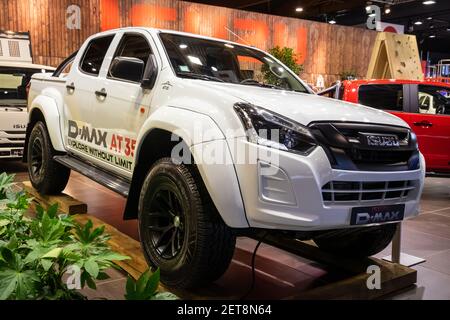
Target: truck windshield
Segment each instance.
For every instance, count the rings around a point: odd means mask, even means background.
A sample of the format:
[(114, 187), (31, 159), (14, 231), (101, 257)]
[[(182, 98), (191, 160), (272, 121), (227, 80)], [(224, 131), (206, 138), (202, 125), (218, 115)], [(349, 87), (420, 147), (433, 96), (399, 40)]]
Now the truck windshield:
[(4, 104), (6, 99), (12, 103), (23, 103), (27, 100), (26, 88), (33, 74), (41, 72), (43, 71), (39, 69), (18, 68), (0, 67), (0, 98), (1, 104)]
[(269, 56), (260, 51), (246, 47), (223, 42), (181, 35), (166, 33), (161, 33), (160, 36), (174, 70), (178, 77), (199, 79), (204, 80), (230, 83), (244, 85), (249, 85), (308, 93), (308, 91), (303, 84), (294, 77), (292, 73), (283, 66), (275, 61)]

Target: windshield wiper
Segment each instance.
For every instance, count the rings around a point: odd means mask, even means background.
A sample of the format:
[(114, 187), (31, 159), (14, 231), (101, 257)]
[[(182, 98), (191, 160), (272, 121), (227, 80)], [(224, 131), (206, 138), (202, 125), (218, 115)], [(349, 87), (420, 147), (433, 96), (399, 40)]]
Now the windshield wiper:
[(201, 74), (194, 73), (190, 72), (185, 72), (177, 74), (181, 77), (183, 77), (195, 79), (205, 80), (221, 82), (225, 82), (225, 81), (217, 77)]
[(275, 85), (259, 82), (255, 80), (256, 81), (251, 81), (244, 83), (241, 84), (245, 85), (249, 85), (261, 87), (266, 88), (268, 88), (282, 90), (292, 91), (292, 89), (290, 89), (282, 87)]

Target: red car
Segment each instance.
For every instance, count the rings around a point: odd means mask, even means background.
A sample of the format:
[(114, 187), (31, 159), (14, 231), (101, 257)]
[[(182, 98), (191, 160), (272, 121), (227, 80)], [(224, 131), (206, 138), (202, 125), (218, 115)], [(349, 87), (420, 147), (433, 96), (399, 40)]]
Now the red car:
[(326, 95), (346, 101), (360, 104), (387, 111), (403, 119), (417, 135), (420, 149), (425, 156), (428, 172), (450, 172), (450, 84), (442, 82), (397, 80), (353, 80), (343, 82), (321, 92), (320, 95)]

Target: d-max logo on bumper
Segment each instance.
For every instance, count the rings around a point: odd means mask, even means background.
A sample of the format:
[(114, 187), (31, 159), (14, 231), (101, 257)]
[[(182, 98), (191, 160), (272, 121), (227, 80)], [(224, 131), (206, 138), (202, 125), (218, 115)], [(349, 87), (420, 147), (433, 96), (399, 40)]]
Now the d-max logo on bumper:
[(404, 216), (405, 205), (404, 204), (400, 205), (389, 205), (385, 206), (363, 207), (352, 208), (351, 219), (351, 225), (362, 225), (369, 224), (390, 222), (395, 221), (399, 221), (403, 220)]

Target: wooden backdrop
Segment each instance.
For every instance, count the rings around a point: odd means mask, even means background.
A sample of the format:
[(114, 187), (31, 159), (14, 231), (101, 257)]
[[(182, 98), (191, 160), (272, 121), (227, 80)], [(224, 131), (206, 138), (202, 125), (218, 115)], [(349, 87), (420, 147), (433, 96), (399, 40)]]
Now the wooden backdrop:
[[(376, 32), (363, 29), (333, 25), (297, 19), (281, 17), (173, 0), (0, 0), (0, 29), (18, 31), (31, 31), (32, 49), (35, 62), (55, 66), (63, 59), (78, 48), (87, 36), (100, 31), (123, 26), (147, 26), (185, 31), (222, 38), (251, 45), (266, 50), (277, 45), (292, 47), (297, 52), (299, 62), (303, 63), (305, 71), (302, 77), (311, 83), (315, 83), (318, 75), (322, 75), (328, 84), (338, 79), (340, 73), (353, 70), (362, 77), (366, 74), (373, 46), (376, 36)], [(71, 5), (78, 5), (81, 10), (81, 17), (80, 29), (68, 29), (65, 21), (72, 16), (66, 9)]]

